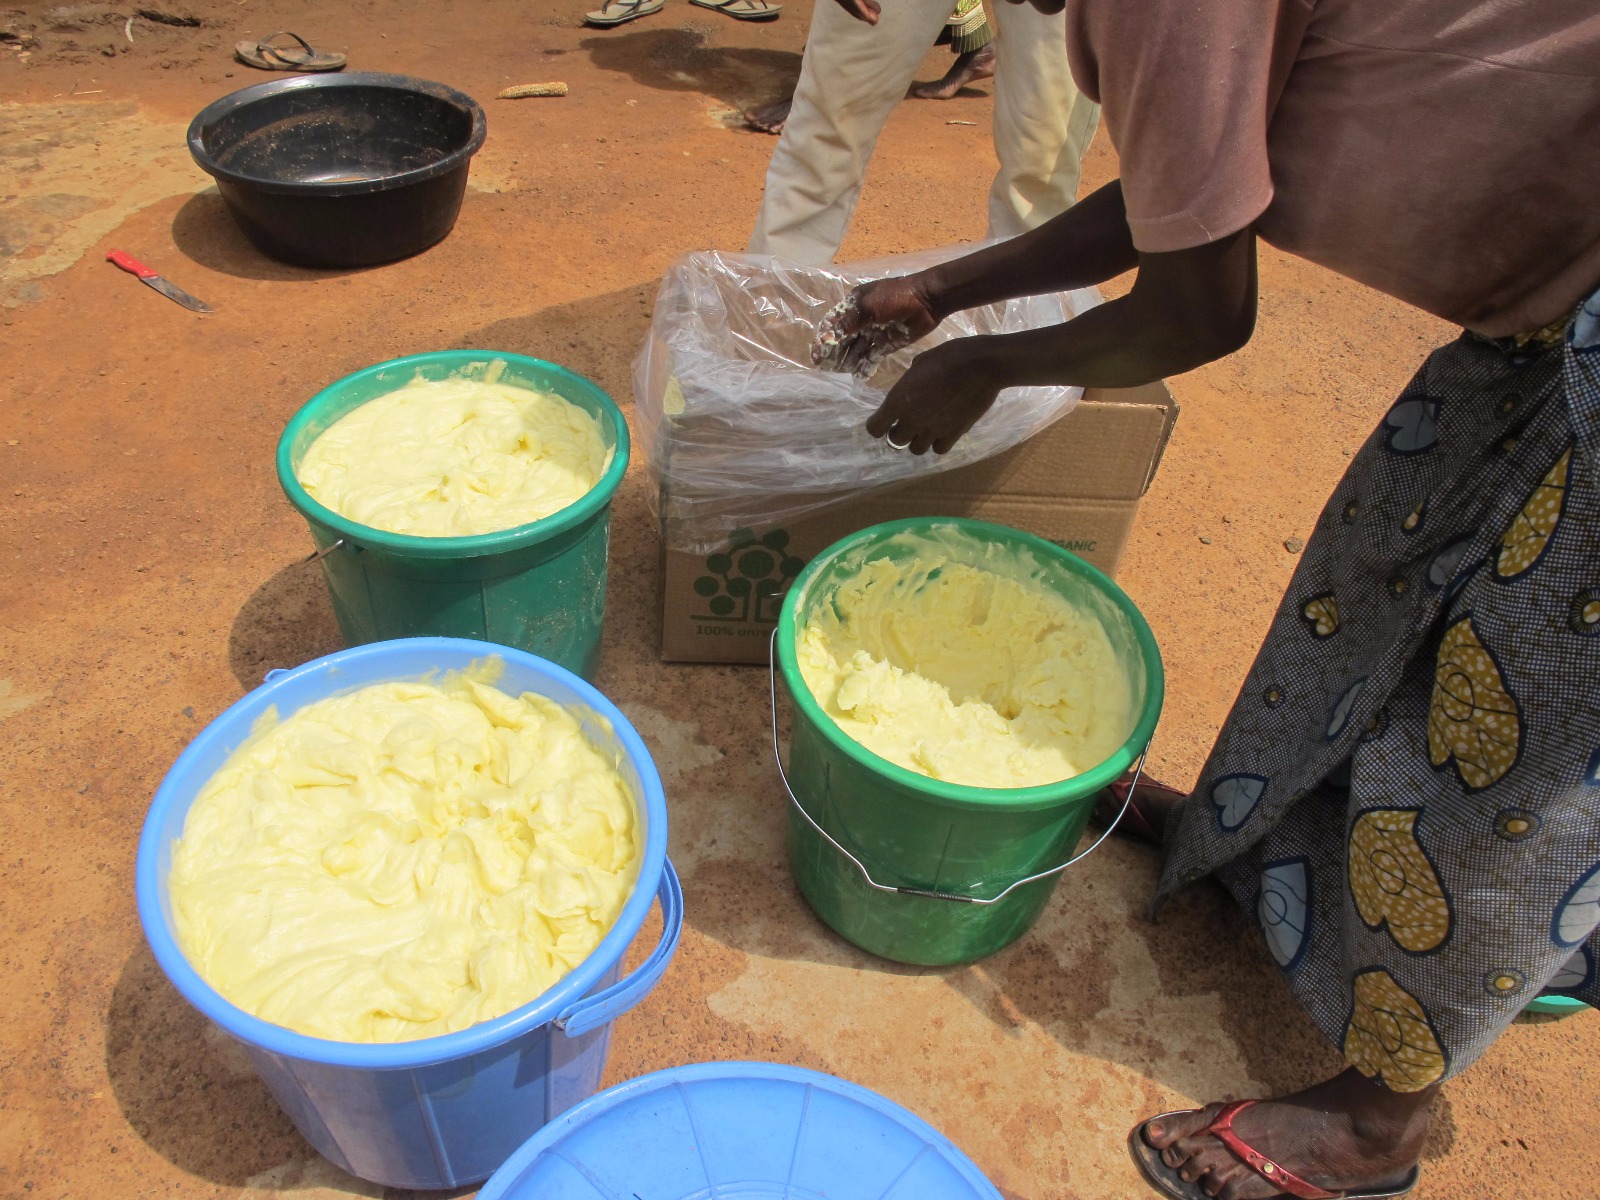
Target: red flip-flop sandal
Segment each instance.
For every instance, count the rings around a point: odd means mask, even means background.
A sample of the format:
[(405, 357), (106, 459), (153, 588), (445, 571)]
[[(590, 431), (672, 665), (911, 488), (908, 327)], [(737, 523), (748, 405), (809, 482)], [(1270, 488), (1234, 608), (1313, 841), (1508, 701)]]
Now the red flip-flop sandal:
[[(1258, 1102), (1252, 1099), (1226, 1105), (1202, 1133), (1214, 1136), (1233, 1154), (1270, 1184), (1277, 1187), (1280, 1195), (1301, 1200), (1395, 1200), (1410, 1193), (1418, 1182), (1420, 1170), (1414, 1166), (1405, 1181), (1398, 1185), (1372, 1190), (1329, 1191), (1310, 1183), (1252, 1148), (1233, 1131), (1232, 1124), (1237, 1115)], [(1161, 1114), (1135, 1126), (1128, 1137), (1130, 1154), (1145, 1180), (1153, 1189), (1172, 1200), (1213, 1200), (1197, 1183), (1184, 1180), (1178, 1172), (1165, 1164), (1159, 1151), (1146, 1140), (1145, 1131), (1152, 1122), (1166, 1120), (1195, 1110)]]

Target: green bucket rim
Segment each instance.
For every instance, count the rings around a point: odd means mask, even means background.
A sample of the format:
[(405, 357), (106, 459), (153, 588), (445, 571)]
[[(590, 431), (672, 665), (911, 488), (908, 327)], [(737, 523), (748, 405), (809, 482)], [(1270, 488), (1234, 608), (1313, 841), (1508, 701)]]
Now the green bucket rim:
[[(1062, 804), (1066, 790), (1077, 796), (1097, 792), (1123, 776), (1147, 748), (1158, 722), (1164, 697), (1165, 677), (1159, 647), (1146, 619), (1116, 582), (1084, 559), (1032, 533), (993, 523), (954, 517), (915, 517), (876, 524), (840, 540), (816, 555), (790, 586), (781, 610), (776, 637), (776, 661), (795, 706), (806, 715), (834, 748), (890, 781), (956, 807), (986, 809), (1001, 806), (1022, 811)], [(817, 575), (842, 554), (864, 541), (886, 539), (904, 531), (934, 528), (951, 525), (980, 538), (1019, 544), (1063, 564), (1098, 587), (1129, 620), (1145, 663), (1145, 705), (1128, 738), (1117, 750), (1094, 768), (1065, 780), (1021, 788), (986, 788), (934, 779), (887, 760), (847, 735), (816, 701), (799, 670), (795, 644), (799, 599)]]
[[(334, 530), (340, 537), (362, 546), (414, 557), (447, 559), (491, 556), (550, 539), (585, 521), (610, 503), (629, 465), (631, 442), (627, 422), (615, 401), (592, 380), (555, 363), (512, 352), (460, 349), (417, 353), (375, 364), (340, 378), (315, 393), (289, 420), (277, 444), (276, 465), (279, 482), (291, 504), (306, 518)], [(290, 456), (294, 441), (322, 408), (354, 384), (383, 372), (412, 366), (459, 365), (498, 360), (538, 368), (594, 399), (610, 424), (615, 438), (611, 463), (593, 487), (578, 500), (543, 519), (486, 534), (436, 537), (402, 534), (370, 527), (335, 512), (312, 497), (300, 484)]]
[(1587, 1003), (1571, 996), (1556, 994), (1540, 994), (1525, 1005), (1525, 1011), (1543, 1015), (1571, 1015), (1591, 1007)]

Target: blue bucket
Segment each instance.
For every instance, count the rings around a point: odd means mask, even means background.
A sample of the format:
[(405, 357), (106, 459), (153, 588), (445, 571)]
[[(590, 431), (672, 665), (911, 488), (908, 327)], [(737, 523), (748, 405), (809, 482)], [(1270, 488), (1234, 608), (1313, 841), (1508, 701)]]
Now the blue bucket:
[[(420, 638), (371, 644), (329, 655), (290, 671), (278, 671), (214, 720), (178, 758), (155, 795), (141, 836), (136, 867), (136, 898), (143, 929), (159, 966), (189, 1003), (243, 1045), (266, 1084), (309, 1143), (341, 1169), (375, 1183), (398, 1188), (450, 1190), (485, 1180), (542, 1125), (599, 1090), (612, 1022), (647, 995), (668, 967), (678, 945), (683, 916), (681, 885), (666, 855), (666, 803), (660, 778), (645, 745), (620, 711), (589, 684), (559, 666), (515, 649), (462, 639)], [(457, 1033), (393, 1044), (346, 1043), (302, 1035), (241, 1011), (209, 986), (186, 960), (176, 940), (168, 886), (172, 852), (195, 796), (270, 707), (283, 717), (317, 700), (373, 684), (463, 668), (491, 654), (506, 663), (500, 686), (511, 693), (535, 692), (572, 709), (598, 746), (614, 748), (619, 767), (637, 799), (645, 838), (639, 880), (613, 927), (590, 956), (551, 989), (522, 1008)], [(620, 981), (622, 959), (656, 900), (662, 905), (663, 929), (658, 944), (637, 968)]]
[(668, 1069), (617, 1085), (554, 1119), (513, 1156), (480, 1191), (476, 1200), (706, 1200), (1003, 1200), (995, 1187), (953, 1143), (912, 1113), (869, 1090), (825, 1074), (776, 1064), (725, 1061)]

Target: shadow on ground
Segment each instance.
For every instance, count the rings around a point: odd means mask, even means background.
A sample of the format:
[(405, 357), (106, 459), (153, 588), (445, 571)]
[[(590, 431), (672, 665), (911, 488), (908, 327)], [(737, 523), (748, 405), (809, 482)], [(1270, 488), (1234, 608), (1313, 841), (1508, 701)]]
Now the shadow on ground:
[(354, 273), (350, 270), (321, 270), (292, 266), (267, 257), (248, 240), (230, 215), (221, 194), (213, 187), (197, 193), (182, 205), (174, 217), (171, 230), (174, 243), (185, 256), (207, 268), (236, 277), (264, 281), (303, 281), (337, 277)]
[(261, 684), (267, 671), (279, 668), (291, 668), (344, 647), (320, 567), (299, 559), (278, 571), (252, 594), (235, 617), (229, 636), (229, 664), (239, 684), (250, 690)]
[(478, 329), (460, 340), (459, 347), (519, 353), (550, 361), (590, 378), (609, 394), (624, 411), (632, 412), (631, 362), (650, 329), (650, 317), (660, 281), (652, 280), (635, 286), (522, 315), (506, 317)]
[(147, 947), (141, 945), (125, 964), (113, 994), (106, 1030), (106, 1067), (117, 1102), (128, 1124), (150, 1147), (180, 1169), (225, 1188), (288, 1193), (338, 1194), (387, 1200), (452, 1200), (475, 1189), (427, 1193), (388, 1188), (354, 1178), (321, 1157), (305, 1142), (256, 1073), (244, 1048), (195, 1011), (167, 980)]
[(220, 1185), (242, 1189), (264, 1173), (312, 1153), (254, 1071), (242, 1048), (219, 1034), (204, 1017), (186, 1003), (167, 980), (147, 947), (141, 945), (126, 963), (115, 987), (106, 1027), (106, 1067), (118, 1103), (129, 1124), (142, 1139), (175, 1166)]
[[(914, 967), (884, 960), (855, 948), (823, 925), (802, 899), (780, 857), (778, 829), (770, 828), (743, 855), (696, 863), (683, 871), (687, 919), (697, 933), (728, 948), (767, 959), (801, 960), (851, 971), (912, 978), (937, 977), (1003, 1038), (1032, 1023), (1073, 1053), (1114, 1061), (1163, 1087), (1206, 1100), (1243, 1099), (1209, 1094), (1195, 1085), (1217, 1066), (1198, 1059), (1183, 1045), (1158, 1044), (1162, 1028), (1137, 1010), (1115, 1008), (1111, 983), (1120, 971), (1116, 958), (1131, 937), (1143, 943), (1159, 974), (1152, 1002), (1215, 996), (1220, 1003), (1215, 1028), (1195, 1028), (1198, 1044), (1219, 1030), (1236, 1046), (1248, 1073), (1267, 1097), (1291, 1093), (1336, 1075), (1346, 1064), (1298, 1004), (1253, 929), (1223, 888), (1206, 881), (1172, 900), (1154, 925), (1139, 915), (1123, 919), (1098, 910), (1094, 898), (1103, 888), (1070, 875), (1063, 880), (1038, 926), (1014, 943), (977, 962), (941, 968)], [(1442, 1159), (1455, 1143), (1455, 1124), (1447, 1094), (1438, 1100), (1423, 1158)], [(718, 786), (702, 775), (672, 792), (678, 815), (699, 801), (696, 792)], [(781, 808), (770, 824), (782, 824)]]
[(711, 44), (712, 30), (691, 23), (675, 29), (655, 29), (589, 37), (578, 43), (600, 69), (626, 74), (642, 86), (668, 91), (700, 92), (711, 96), (736, 109), (778, 100), (791, 93), (799, 76), (801, 55), (790, 51), (742, 47), (719, 48)]

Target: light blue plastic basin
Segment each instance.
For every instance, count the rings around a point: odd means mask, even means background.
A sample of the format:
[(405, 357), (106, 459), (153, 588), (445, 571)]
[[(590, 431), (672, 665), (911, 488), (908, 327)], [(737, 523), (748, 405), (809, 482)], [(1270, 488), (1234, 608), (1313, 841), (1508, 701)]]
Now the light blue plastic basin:
[(507, 1161), (478, 1194), (478, 1200), (820, 1200), (1002, 1200), (999, 1192), (956, 1146), (920, 1118), (872, 1091), (824, 1074), (772, 1063), (726, 1062), (671, 1068), (617, 1085), (554, 1119)]
[[(640, 1001), (661, 978), (676, 951), (683, 918), (680, 883), (666, 856), (666, 805), (660, 778), (646, 747), (621, 712), (588, 683), (555, 664), (514, 649), (464, 639), (421, 638), (377, 643), (335, 653), (290, 671), (279, 671), (216, 718), (180, 756), (157, 791), (144, 826), (136, 866), (136, 897), (141, 923), (158, 964), (188, 1002), (244, 1046), (265, 1082), (307, 1141), (340, 1168), (375, 1183), (414, 1190), (455, 1188), (483, 1181), (543, 1124), (599, 1089), (613, 1020)], [(257, 1018), (233, 1006), (199, 976), (177, 946), (167, 883), (172, 853), (194, 797), (270, 707), (284, 717), (309, 703), (371, 684), (460, 669), (491, 654), (505, 661), (501, 689), (544, 695), (574, 710), (597, 745), (611, 749), (638, 802), (644, 838), (639, 881), (614, 926), (588, 958), (549, 991), (517, 1010), (451, 1035), (391, 1044), (356, 1044), (309, 1037)], [(619, 981), (622, 959), (657, 899), (664, 917), (660, 941), (639, 967)]]

